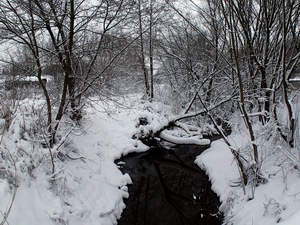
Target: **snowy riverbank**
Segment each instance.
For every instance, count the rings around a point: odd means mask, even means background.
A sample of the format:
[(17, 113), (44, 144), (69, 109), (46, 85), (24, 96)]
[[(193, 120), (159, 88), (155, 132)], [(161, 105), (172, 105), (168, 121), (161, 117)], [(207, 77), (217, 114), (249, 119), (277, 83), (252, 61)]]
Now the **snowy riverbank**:
[[(74, 128), (71, 134), (59, 149), (63, 153), (70, 158), (55, 158), (55, 175), (51, 174), (51, 160), (47, 159), (48, 150), (41, 147), (20, 134), (22, 121), (31, 118), (33, 107), (22, 108), (21, 113), (16, 115), (13, 122), (13, 129), (4, 134), (1, 145), (2, 151), (0, 177), (0, 208), (2, 216), (8, 215), (7, 224), (15, 224), (30, 225), (34, 224), (49, 225), (57, 225), (64, 224), (81, 225), (85, 224), (94, 225), (115, 225), (125, 206), (122, 199), (128, 196), (126, 184), (131, 182), (130, 176), (122, 174), (114, 163), (115, 159), (130, 152), (138, 152), (145, 151), (149, 148), (139, 141), (131, 138), (135, 131), (136, 118), (143, 110), (137, 106), (141, 105), (131, 100), (123, 104), (129, 104), (130, 108), (117, 106), (112, 102), (103, 105), (96, 101), (87, 109), (85, 117), (81, 125)], [(211, 147), (195, 160), (196, 164), (206, 171), (212, 182), (212, 189), (219, 195), (222, 202), (221, 209), (225, 214), (225, 224), (244, 225), (250, 224), (259, 225), (287, 224), (291, 225), (298, 224), (300, 217), (300, 196), (299, 191), (300, 183), (299, 174), (294, 170), (279, 162), (278, 156), (271, 151), (265, 157), (262, 171), (268, 179), (268, 183), (259, 185), (255, 190), (255, 198), (249, 201), (249, 197), (253, 194), (247, 186), (245, 195), (242, 187), (238, 186), (239, 173), (231, 152), (221, 139), (212, 143)], [(230, 141), (239, 148), (243, 148), (241, 132), (235, 131), (230, 137)], [(16, 169), (6, 164), (4, 158), (9, 156)], [(26, 106), (33, 102), (24, 102)], [(66, 123), (66, 130), (71, 127)]]
[[(300, 220), (300, 194), (299, 190), (300, 184), (299, 174), (292, 168), (286, 168), (284, 164), (279, 163), (278, 155), (269, 154), (265, 159), (262, 172), (268, 179), (267, 184), (260, 184), (254, 191), (254, 198), (251, 200), (252, 190), (248, 185), (245, 189), (246, 193), (244, 193), (243, 189), (237, 182), (240, 176), (236, 164), (228, 147), (221, 139), (212, 143), (211, 148), (202, 153), (194, 162), (206, 171), (209, 176), (212, 183), (212, 188), (220, 197), (222, 204), (220, 208), (225, 214), (225, 219), (224, 224), (245, 225), (273, 225), (277, 224), (292, 225), (298, 225)], [(243, 138), (241, 134), (234, 134), (230, 136), (230, 141), (236, 144), (241, 150), (243, 146), (242, 142)]]

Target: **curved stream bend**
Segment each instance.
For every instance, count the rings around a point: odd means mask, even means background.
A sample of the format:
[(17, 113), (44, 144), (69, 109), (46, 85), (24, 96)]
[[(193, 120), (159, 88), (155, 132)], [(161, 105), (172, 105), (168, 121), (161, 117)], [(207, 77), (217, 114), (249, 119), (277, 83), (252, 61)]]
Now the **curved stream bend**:
[(121, 158), (116, 163), (121, 161), (126, 163), (119, 168), (124, 173), (128, 173), (131, 177), (133, 184), (129, 186), (129, 199), (125, 199), (126, 208), (123, 213), (118, 225), (207, 225), (222, 224), (222, 216), (218, 210), (220, 203), (218, 198), (215, 193), (211, 190), (211, 184), (206, 174), (197, 166), (194, 163), (195, 158), (204, 151), (207, 147), (192, 145), (178, 145), (169, 150), (161, 148), (155, 148), (143, 153), (134, 153)]

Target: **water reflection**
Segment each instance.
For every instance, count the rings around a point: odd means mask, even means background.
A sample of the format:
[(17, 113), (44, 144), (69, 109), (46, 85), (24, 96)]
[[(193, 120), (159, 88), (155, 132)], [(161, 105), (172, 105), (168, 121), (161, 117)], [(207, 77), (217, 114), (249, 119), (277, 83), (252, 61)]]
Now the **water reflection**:
[(197, 146), (188, 146), (178, 146), (174, 149), (170, 150), (159, 148), (153, 149), (145, 153), (133, 154), (124, 157), (119, 160), (125, 162), (121, 169), (125, 173), (129, 173), (133, 181), (133, 185), (129, 185), (129, 190), (130, 198), (125, 200), (126, 208), (117, 224), (122, 225), (182, 225), (221, 224), (222, 217), (218, 212), (219, 201), (216, 195), (211, 190), (211, 185), (205, 173), (194, 164), (195, 158), (206, 148)]

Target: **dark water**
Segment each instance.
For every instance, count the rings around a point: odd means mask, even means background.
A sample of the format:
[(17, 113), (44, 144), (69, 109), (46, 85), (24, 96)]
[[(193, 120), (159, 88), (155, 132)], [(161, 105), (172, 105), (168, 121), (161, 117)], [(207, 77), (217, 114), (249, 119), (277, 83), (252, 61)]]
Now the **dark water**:
[(121, 161), (126, 163), (119, 167), (123, 173), (128, 173), (132, 179), (133, 184), (129, 186), (129, 199), (125, 199), (126, 208), (123, 213), (117, 225), (213, 225), (222, 223), (222, 215), (217, 211), (220, 204), (219, 200), (215, 193), (211, 191), (211, 185), (205, 173), (199, 167), (194, 164), (195, 158), (206, 148), (193, 145), (181, 145), (169, 150), (161, 148), (156, 148), (144, 153), (131, 154), (120, 159), (117, 163)]

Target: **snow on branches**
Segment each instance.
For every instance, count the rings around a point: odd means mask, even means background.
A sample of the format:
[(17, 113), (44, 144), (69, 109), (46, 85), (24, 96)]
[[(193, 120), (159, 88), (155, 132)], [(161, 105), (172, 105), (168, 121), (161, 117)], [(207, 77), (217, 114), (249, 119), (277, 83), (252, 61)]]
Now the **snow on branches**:
[(147, 111), (139, 115), (139, 116), (136, 120), (136, 126), (137, 130), (133, 137), (134, 139), (138, 139), (147, 144), (148, 145), (157, 145), (157, 141), (163, 140), (175, 144), (186, 144), (207, 145), (211, 144), (209, 139), (203, 139), (201, 133), (200, 128), (182, 123), (178, 122), (175, 117), (171, 119), (158, 113), (154, 113)]

